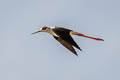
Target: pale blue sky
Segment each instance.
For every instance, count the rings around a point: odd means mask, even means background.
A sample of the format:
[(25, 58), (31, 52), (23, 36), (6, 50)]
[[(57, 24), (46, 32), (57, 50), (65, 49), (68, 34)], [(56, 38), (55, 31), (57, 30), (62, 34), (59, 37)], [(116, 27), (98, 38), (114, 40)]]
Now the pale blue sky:
[[(0, 37), (1, 35), (0, 42), (0, 80), (120, 80), (120, 35), (120, 0), (1, 0), (0, 3)], [(103, 38), (106, 41), (101, 42), (79, 37), (77, 36), (72, 36), (75, 40), (83, 50), (83, 52), (76, 49), (80, 57), (77, 57), (70, 52), (57, 42), (53, 37), (48, 34), (44, 33), (40, 33), (35, 35), (30, 35), (33, 31), (38, 31), (41, 26), (61, 26), (72, 29), (85, 34), (92, 36)]]

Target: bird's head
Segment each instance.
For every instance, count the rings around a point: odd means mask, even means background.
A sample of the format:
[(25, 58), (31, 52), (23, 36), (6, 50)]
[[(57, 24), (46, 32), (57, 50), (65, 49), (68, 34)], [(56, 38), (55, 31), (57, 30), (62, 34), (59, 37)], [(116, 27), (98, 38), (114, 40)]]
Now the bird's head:
[(51, 29), (49, 27), (45, 26), (41, 28), (40, 27), (40, 32), (47, 32)]
[(40, 29), (40, 30), (33, 33), (31, 34), (33, 34), (41, 32), (47, 32), (51, 29), (49, 27), (45, 26), (41, 28)]

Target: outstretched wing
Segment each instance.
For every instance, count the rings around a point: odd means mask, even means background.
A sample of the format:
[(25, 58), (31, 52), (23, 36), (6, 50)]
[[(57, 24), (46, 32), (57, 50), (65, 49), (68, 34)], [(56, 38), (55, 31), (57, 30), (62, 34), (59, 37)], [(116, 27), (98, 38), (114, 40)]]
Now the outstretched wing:
[(82, 51), (82, 50), (73, 39), (70, 35), (70, 33), (69, 35), (70, 31), (73, 31), (65, 28), (57, 27), (52, 30), (65, 41), (69, 43), (77, 48)]
[(65, 47), (77, 56), (78, 56), (78, 55), (75, 50), (70, 43), (69, 43), (62, 39), (63, 38), (52, 36), (58, 41)]

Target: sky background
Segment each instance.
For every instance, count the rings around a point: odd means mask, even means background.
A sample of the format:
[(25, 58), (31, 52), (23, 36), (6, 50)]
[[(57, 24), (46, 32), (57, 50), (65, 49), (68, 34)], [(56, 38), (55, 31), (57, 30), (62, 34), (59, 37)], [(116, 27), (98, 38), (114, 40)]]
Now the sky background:
[[(120, 80), (120, 23), (120, 0), (1, 0), (0, 3), (0, 80)], [(38, 29), (43, 26), (61, 26), (72, 29), (74, 30), (91, 36), (103, 38), (106, 41), (102, 42), (84, 38), (76, 36), (73, 36), (74, 39), (83, 50), (83, 52), (76, 49), (79, 56), (77, 57), (70, 52), (61, 45), (50, 35), (45, 33), (41, 33), (33, 35), (30, 33), (40, 30)]]

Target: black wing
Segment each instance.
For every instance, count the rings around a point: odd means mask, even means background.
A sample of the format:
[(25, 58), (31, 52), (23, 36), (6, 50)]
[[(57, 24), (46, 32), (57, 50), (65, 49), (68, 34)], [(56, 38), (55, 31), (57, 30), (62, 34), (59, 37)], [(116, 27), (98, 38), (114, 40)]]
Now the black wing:
[(72, 30), (64, 28), (58, 27), (57, 27), (52, 30), (64, 40), (77, 48), (82, 51), (82, 50), (73, 39), (70, 35), (70, 31), (72, 31)]
[(53, 36), (56, 40), (60, 42), (62, 45), (68, 49), (77, 56), (78, 56), (78, 55), (75, 50), (70, 43), (69, 43), (62, 39), (63, 38)]

